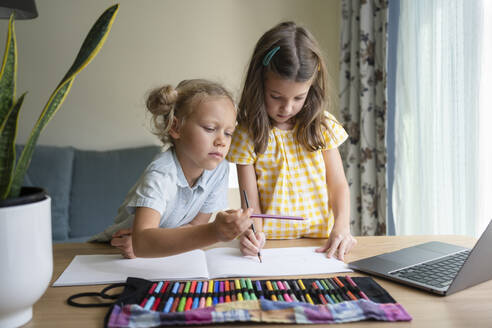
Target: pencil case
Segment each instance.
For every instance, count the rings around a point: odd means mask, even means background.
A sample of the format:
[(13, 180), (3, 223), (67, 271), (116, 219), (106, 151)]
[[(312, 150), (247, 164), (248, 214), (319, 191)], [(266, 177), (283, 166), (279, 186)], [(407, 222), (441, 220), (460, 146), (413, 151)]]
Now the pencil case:
[[(254, 280), (247, 278), (220, 280), (151, 281), (144, 279), (128, 277), (126, 283), (109, 285), (99, 293), (85, 293), (73, 295), (68, 299), (68, 304), (76, 306), (110, 306), (105, 318), (104, 327), (150, 327), (184, 325), (197, 325), (239, 322), (303, 324), (324, 324), (350, 322), (366, 320), (389, 321), (408, 321), (412, 319), (403, 306), (396, 302), (389, 293), (370, 277), (347, 277), (335, 277), (300, 279), (270, 279)], [(77, 303), (78, 297), (97, 296), (110, 302)], [(123, 293), (116, 295), (109, 295), (107, 291), (124, 285)]]

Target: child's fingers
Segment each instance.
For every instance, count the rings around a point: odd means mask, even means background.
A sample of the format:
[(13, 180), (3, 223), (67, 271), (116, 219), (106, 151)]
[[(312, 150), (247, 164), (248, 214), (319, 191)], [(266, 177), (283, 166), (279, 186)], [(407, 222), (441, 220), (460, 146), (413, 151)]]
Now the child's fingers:
[(350, 243), (349, 239), (343, 239), (339, 245), (338, 248), (338, 259), (342, 261), (344, 261), (344, 255), (348, 252), (348, 248)]
[(125, 235), (130, 235), (132, 233), (132, 229), (121, 229), (117, 231), (111, 236), (114, 237), (119, 237)]
[(330, 258), (333, 257), (333, 256), (337, 250), (343, 238), (341, 235), (339, 235), (332, 238), (330, 238), (326, 256)]
[(119, 247), (124, 245), (125, 243), (125, 242), (124, 238), (119, 237), (115, 237), (111, 239), (110, 244), (115, 247)]
[(255, 237), (252, 231), (248, 231), (243, 234), (243, 235), (240, 241), (241, 251), (244, 255), (256, 255), (258, 252), (258, 242)]
[(258, 241), (258, 249), (260, 249), (264, 247), (266, 241), (265, 234), (262, 232), (257, 232), (255, 236), (257, 241)]

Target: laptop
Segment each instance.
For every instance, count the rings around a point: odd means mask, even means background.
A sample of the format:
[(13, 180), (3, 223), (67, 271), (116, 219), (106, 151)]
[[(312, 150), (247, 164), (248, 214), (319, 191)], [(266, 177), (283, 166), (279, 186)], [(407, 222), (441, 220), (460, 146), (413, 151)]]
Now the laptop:
[(444, 296), (448, 295), (492, 279), (492, 220), (471, 250), (463, 247), (441, 242), (429, 242), (352, 262), (348, 264), (351, 269), (378, 276)]

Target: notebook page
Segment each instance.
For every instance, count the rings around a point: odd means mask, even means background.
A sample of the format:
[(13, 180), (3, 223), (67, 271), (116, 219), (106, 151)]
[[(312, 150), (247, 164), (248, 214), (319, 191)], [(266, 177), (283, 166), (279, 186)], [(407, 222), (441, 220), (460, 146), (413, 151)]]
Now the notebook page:
[(319, 253), (315, 252), (316, 247), (290, 247), (288, 248), (272, 248), (262, 249), (261, 252), (263, 263), (260, 263), (257, 257), (246, 257), (242, 256), (238, 248), (215, 248), (205, 251), (207, 260), (209, 273), (211, 278), (236, 277), (284, 276), (285, 275), (300, 275), (334, 273), (343, 272), (352, 272), (345, 263), (334, 258), (326, 258), (325, 253)]
[(208, 278), (207, 265), (203, 250), (195, 250), (173, 256), (158, 258), (147, 258), (125, 259), (120, 254), (102, 255), (77, 255), (56, 281), (54, 282), (53, 286), (87, 285), (116, 283), (126, 281), (127, 277), (136, 277), (151, 280), (171, 280)]

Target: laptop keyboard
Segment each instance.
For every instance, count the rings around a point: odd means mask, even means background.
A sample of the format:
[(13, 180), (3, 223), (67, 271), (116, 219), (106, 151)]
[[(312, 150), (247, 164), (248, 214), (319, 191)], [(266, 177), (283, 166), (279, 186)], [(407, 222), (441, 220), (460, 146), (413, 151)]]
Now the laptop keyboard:
[(397, 271), (391, 272), (392, 275), (440, 288), (446, 287), (450, 285), (459, 270), (470, 253), (470, 250), (466, 250), (461, 252), (457, 253), (441, 258), (409, 267)]

